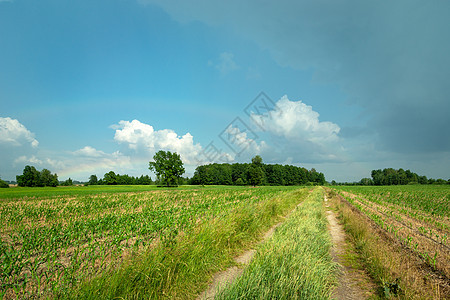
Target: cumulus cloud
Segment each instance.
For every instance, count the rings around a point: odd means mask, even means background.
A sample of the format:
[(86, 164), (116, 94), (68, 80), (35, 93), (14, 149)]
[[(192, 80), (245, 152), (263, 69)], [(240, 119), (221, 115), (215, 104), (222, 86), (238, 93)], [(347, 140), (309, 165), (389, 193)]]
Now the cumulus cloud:
[(251, 117), (257, 120), (258, 124), (264, 124), (266, 130), (276, 135), (285, 137), (289, 139), (299, 139), (318, 144), (329, 142), (336, 142), (338, 139), (338, 135), (340, 128), (338, 125), (327, 121), (321, 122), (319, 119), (319, 113), (313, 110), (312, 106), (307, 105), (301, 101), (290, 101), (286, 95), (277, 102), (274, 110), (260, 115), (253, 113), (252, 112)]
[(40, 165), (43, 163), (42, 160), (38, 159), (36, 156), (32, 155), (31, 157), (23, 156), (21, 156), (15, 159), (14, 162), (16, 164), (35, 164)]
[(259, 145), (255, 138), (251, 138), (248, 133), (237, 126), (233, 126), (231, 123), (225, 130), (221, 137), (224, 142), (237, 154), (239, 155), (244, 152), (250, 153), (254, 155), (260, 154), (267, 146), (265, 142), (261, 141)]
[(74, 154), (78, 156), (92, 157), (95, 158), (101, 157), (105, 156), (105, 152), (98, 150), (90, 146), (85, 146), (84, 148), (74, 151)]
[(201, 144), (194, 144), (193, 136), (189, 133), (179, 137), (176, 132), (170, 129), (154, 130), (153, 126), (141, 122), (137, 120), (129, 121), (122, 121), (111, 127), (116, 130), (115, 133), (114, 140), (120, 143), (127, 144), (130, 149), (137, 151), (144, 151), (151, 154), (159, 150), (165, 150), (179, 153), (183, 161), (188, 164), (193, 164), (202, 150)]
[(293, 161), (297, 162), (302, 161), (302, 162), (314, 160), (338, 160), (342, 159), (342, 151), (341, 142), (339, 137), (340, 127), (336, 124), (331, 122), (319, 120), (319, 113), (313, 110), (312, 106), (307, 105), (301, 101), (290, 101), (287, 96), (283, 96), (276, 104), (272, 110), (258, 114), (252, 111), (250, 116), (253, 121), (260, 129), (263, 125), (263, 128), (273, 139), (282, 157), (293, 157)]
[(38, 147), (39, 142), (35, 138), (33, 133), (31, 132), (22, 124), (16, 119), (12, 119), (8, 117), (4, 118), (0, 116), (0, 143), (7, 144), (14, 146), (21, 146), (25, 144), (30, 144), (34, 148)]
[(225, 75), (229, 73), (238, 69), (239, 69), (239, 67), (234, 60), (234, 55), (228, 52), (224, 52), (220, 54), (218, 63), (215, 63), (211, 61), (207, 62), (210, 66), (214, 66), (222, 75)]

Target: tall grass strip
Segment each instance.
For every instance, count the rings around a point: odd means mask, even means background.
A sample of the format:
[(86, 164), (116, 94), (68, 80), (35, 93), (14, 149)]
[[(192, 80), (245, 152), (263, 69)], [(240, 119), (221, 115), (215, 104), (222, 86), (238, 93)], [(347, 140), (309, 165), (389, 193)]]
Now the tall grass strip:
[(230, 285), (224, 288), (217, 294), (216, 299), (329, 299), (335, 279), (336, 266), (332, 261), (330, 254), (331, 243), (327, 228), (327, 222), (322, 205), (323, 197), (323, 188), (316, 188), (282, 225), (278, 227), (273, 236), (258, 248), (255, 258), (244, 271), (242, 276)]

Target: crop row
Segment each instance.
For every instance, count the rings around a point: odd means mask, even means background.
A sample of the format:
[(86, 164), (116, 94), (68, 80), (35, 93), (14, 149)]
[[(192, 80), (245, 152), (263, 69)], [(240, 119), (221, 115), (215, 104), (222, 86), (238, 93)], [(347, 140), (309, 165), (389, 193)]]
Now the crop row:
[[(403, 192), (380, 188), (371, 189), (361, 188), (339, 188), (341, 195), (345, 197), (350, 203), (368, 217), (381, 228), (390, 234), (392, 237), (417, 254), (420, 258), (434, 269), (442, 271), (446, 276), (450, 276), (450, 265), (447, 263), (450, 259), (450, 248), (448, 242), (449, 235), (447, 217), (448, 211), (442, 210), (439, 216), (434, 216), (432, 211), (436, 212), (436, 207), (441, 207), (441, 203), (448, 196), (429, 190), (429, 194), (425, 197), (430, 204), (422, 211), (418, 210), (416, 205), (413, 199), (417, 199), (417, 196), (410, 196), (415, 192), (409, 187)], [(422, 195), (426, 192), (420, 189), (418, 193)], [(394, 200), (395, 195), (400, 196)], [(433, 220), (436, 222), (429, 222)]]
[(0, 222), (1, 226), (0, 255), (0, 298), (4, 295), (8, 298), (15, 296), (25, 297), (55, 293), (82, 280), (103, 271), (113, 264), (118, 264), (129, 255), (146, 247), (157, 241), (169, 244), (179, 232), (188, 231), (196, 224), (206, 218), (218, 217), (245, 203), (263, 201), (278, 194), (288, 188), (237, 189), (214, 189), (182, 190), (134, 193), (83, 195), (68, 198), (64, 197), (45, 199), (17, 199), (0, 202)]

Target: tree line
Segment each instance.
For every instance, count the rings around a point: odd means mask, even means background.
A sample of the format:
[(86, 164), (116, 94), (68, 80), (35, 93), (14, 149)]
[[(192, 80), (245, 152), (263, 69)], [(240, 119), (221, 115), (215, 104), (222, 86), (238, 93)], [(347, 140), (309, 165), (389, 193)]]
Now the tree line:
[(142, 175), (139, 177), (130, 176), (126, 174), (123, 175), (117, 174), (111, 170), (110, 172), (106, 173), (102, 179), (98, 179), (96, 175), (91, 175), (86, 185), (149, 185), (154, 184), (150, 176), (146, 175)]
[(343, 183), (339, 184), (332, 180), (332, 185), (374, 185), (378, 186), (389, 185), (396, 185), (419, 184), (450, 184), (450, 180), (428, 178), (425, 176), (421, 176), (409, 170), (405, 170), (401, 168), (397, 170), (392, 168), (386, 168), (382, 170), (380, 169), (371, 171), (371, 178), (362, 178), (359, 182), (349, 183)]
[(261, 157), (257, 155), (252, 159), (252, 163), (237, 163), (231, 164), (225, 163), (221, 164), (215, 163), (206, 165), (198, 166), (195, 171), (194, 175), (190, 180), (190, 184), (199, 185), (297, 185), (314, 184), (321, 185), (325, 184), (325, 177), (323, 173), (318, 172), (314, 169), (308, 170), (302, 167), (298, 167), (290, 165), (270, 164), (263, 164)]

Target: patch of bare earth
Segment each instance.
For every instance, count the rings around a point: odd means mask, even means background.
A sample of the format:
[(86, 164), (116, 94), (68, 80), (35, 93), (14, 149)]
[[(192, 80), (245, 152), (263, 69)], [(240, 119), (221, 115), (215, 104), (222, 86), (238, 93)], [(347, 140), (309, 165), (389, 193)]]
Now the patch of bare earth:
[[(345, 234), (343, 228), (338, 222), (335, 215), (331, 210), (327, 210), (326, 212), (329, 225), (328, 227), (331, 237), (333, 245), (331, 252), (334, 261), (340, 265), (338, 283), (332, 294), (332, 299), (366, 299), (373, 295), (372, 291), (374, 288), (367, 276), (362, 270), (358, 270), (349, 266), (345, 261), (346, 249), (348, 249), (345, 239)], [(328, 199), (325, 196), (325, 202), (326, 204)], [(326, 208), (330, 206), (327, 203)], [(362, 286), (366, 287), (363, 290)]]

